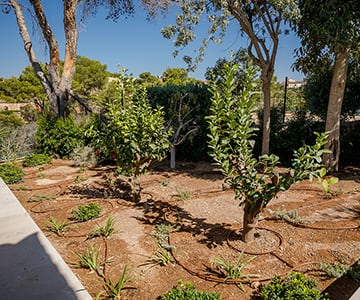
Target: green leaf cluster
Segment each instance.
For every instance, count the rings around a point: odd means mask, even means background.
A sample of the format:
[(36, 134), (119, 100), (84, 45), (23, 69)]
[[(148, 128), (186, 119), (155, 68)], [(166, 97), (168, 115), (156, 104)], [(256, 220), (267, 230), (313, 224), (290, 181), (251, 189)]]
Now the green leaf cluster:
[(74, 209), (71, 211), (73, 219), (78, 220), (76, 221), (84, 222), (99, 217), (99, 216), (101, 212), (101, 207), (99, 204), (95, 203), (90, 203), (87, 205), (83, 205), (85, 206), (80, 205), (77, 209)]
[(179, 286), (180, 287), (174, 287), (172, 290), (161, 296), (160, 300), (221, 300), (221, 295), (214, 291), (209, 293), (210, 292), (201, 291), (197, 290), (195, 286), (189, 282), (185, 283), (181, 280), (178, 282)]
[(279, 276), (274, 277), (270, 283), (262, 287), (259, 294), (265, 300), (291, 299), (314, 300), (325, 300), (330, 299), (327, 294), (323, 295), (321, 294), (320, 290), (316, 288), (317, 284), (314, 280), (307, 279), (303, 273), (293, 272), (288, 274), (285, 278), (277, 277)]
[(22, 163), (24, 167), (31, 167), (48, 164), (51, 163), (52, 159), (49, 155), (42, 153), (35, 153), (27, 156), (23, 159)]

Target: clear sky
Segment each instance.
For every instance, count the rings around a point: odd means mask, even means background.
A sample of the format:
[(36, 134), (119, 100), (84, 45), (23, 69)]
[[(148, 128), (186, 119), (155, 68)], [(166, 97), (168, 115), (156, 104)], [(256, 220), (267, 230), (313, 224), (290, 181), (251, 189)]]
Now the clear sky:
[[(154, 75), (161, 75), (168, 68), (186, 68), (186, 64), (182, 60), (183, 55), (192, 55), (194, 50), (198, 48), (207, 31), (206, 25), (197, 29), (197, 43), (182, 50), (177, 58), (172, 57), (172, 53), (175, 48), (171, 40), (166, 40), (161, 34), (161, 28), (174, 22), (176, 14), (170, 14), (166, 17), (159, 16), (150, 22), (145, 20), (145, 13), (138, 9), (136, 14), (127, 18), (122, 17), (116, 22), (106, 20), (104, 11), (100, 11), (95, 17), (89, 16), (84, 24), (79, 27), (78, 54), (98, 61), (107, 65), (109, 72), (118, 72), (118, 66), (126, 68), (136, 76), (143, 72), (150, 72)], [(24, 50), (13, 12), (6, 14), (0, 13), (0, 34), (1, 38), (0, 55), (0, 77), (18, 76), (29, 62)], [(211, 44), (204, 59), (195, 72), (189, 72), (189, 77), (203, 79), (207, 68), (214, 66), (218, 58), (228, 57), (231, 49), (236, 50), (247, 45), (247, 40), (239, 35), (239, 24), (233, 20), (222, 44)], [(291, 34), (286, 36), (282, 35), (280, 40), (275, 71), (278, 81), (284, 81), (285, 76), (300, 81), (303, 77), (302, 73), (292, 72), (291, 67), (294, 62), (294, 49), (299, 46), (299, 40)], [(44, 1), (44, 8), (55, 35), (59, 42), (61, 51), (63, 50), (62, 10), (61, 1)], [(33, 44), (38, 60), (47, 62), (47, 48), (32, 23), (28, 23), (28, 29), (33, 35)]]

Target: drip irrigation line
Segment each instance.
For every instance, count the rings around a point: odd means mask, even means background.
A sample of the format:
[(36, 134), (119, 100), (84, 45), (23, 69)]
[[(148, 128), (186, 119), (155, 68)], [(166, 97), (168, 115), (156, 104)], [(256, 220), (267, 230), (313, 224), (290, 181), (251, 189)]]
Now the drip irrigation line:
[[(245, 249), (244, 252), (245, 253), (251, 255), (264, 255), (269, 254), (276, 250), (281, 246), (283, 242), (283, 238), (280, 233), (277, 232), (271, 229), (263, 227), (256, 227), (256, 229), (259, 229), (271, 232), (277, 236), (279, 240), (279, 242), (277, 246), (276, 246), (274, 250), (272, 250), (261, 252), (257, 252), (249, 251)], [(234, 246), (233, 246), (229, 240), (229, 239), (234, 233), (235, 232), (230, 232), (227, 239), (226, 240), (229, 247), (237, 251), (240, 251), (241, 253), (241, 250)]]

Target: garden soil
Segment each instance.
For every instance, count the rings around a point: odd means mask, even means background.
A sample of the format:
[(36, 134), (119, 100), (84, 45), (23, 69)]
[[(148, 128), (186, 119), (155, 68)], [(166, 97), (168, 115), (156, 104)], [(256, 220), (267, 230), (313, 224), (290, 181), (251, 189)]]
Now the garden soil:
[[(339, 182), (331, 187), (332, 195), (325, 195), (319, 182), (306, 181), (293, 185), (290, 190), (280, 193), (277, 198), (272, 200), (260, 217), (255, 240), (246, 244), (241, 241), (242, 209), (234, 198), (233, 190), (223, 189), (223, 177), (220, 171), (207, 163), (178, 163), (176, 170), (170, 171), (164, 163), (152, 166), (149, 172), (141, 177), (141, 202), (133, 203), (129, 200), (126, 188), (115, 184), (114, 167), (104, 166), (82, 170), (66, 160), (56, 160), (44, 167), (25, 168), (26, 175), (23, 182), (10, 186), (13, 192), (92, 296), (105, 297), (103, 276), (115, 282), (119, 279), (126, 265), (132, 280), (126, 283), (121, 293), (121, 299), (157, 299), (178, 284), (179, 280), (193, 283), (199, 290), (219, 292), (223, 300), (242, 299), (256, 299), (256, 290), (276, 275), (282, 276), (291, 271), (300, 271), (319, 282), (319, 288), (330, 293), (331, 299), (339, 300), (348, 299), (359, 286), (359, 282), (347, 277), (339, 279), (330, 278), (319, 268), (318, 263), (342, 263), (353, 265), (360, 260), (360, 169), (346, 168), (338, 174)], [(72, 210), (90, 203), (100, 204), (102, 210), (99, 218), (84, 222), (78, 222), (72, 219)], [(82, 254), (91, 247), (96, 250), (101, 268), (98, 273), (79, 267), (79, 259), (76, 253)], [(87, 236), (93, 229), (105, 225), (110, 215), (115, 220), (115, 232), (107, 238)], [(220, 260), (231, 265), (238, 263), (244, 267), (238, 280), (225, 279), (226, 273), (219, 263)], [(64, 234), (57, 235), (48, 230), (50, 216), (58, 222), (67, 221)], [(172, 255), (165, 266), (155, 262), (160, 250), (159, 241)], [(297, 212), (294, 224), (286, 222), (273, 212)], [(158, 239), (164, 228), (171, 229), (167, 239)], [(166, 261), (163, 257), (158, 262)]]

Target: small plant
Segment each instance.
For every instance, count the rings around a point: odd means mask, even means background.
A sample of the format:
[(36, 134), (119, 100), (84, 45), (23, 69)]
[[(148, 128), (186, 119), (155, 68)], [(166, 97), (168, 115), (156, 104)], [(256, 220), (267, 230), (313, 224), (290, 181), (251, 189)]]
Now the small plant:
[(115, 231), (114, 224), (114, 220), (112, 216), (109, 216), (108, 218), (105, 226), (100, 226), (97, 228), (96, 228), (89, 233), (88, 238), (91, 238), (89, 239), (99, 236), (101, 236), (106, 238), (110, 236)]
[(160, 179), (159, 182), (160, 184), (164, 186), (168, 186), (170, 182), (169, 179), (165, 178), (164, 179)]
[(100, 270), (101, 264), (99, 263), (98, 256), (98, 251), (92, 244), (90, 247), (86, 248), (83, 254), (76, 252), (74, 252), (75, 254), (79, 259), (80, 260), (77, 265), (82, 268), (88, 269), (91, 271), (99, 272)]
[(65, 231), (65, 227), (67, 226), (66, 221), (67, 220), (64, 220), (61, 222), (59, 224), (53, 216), (51, 216), (49, 222), (48, 227), (47, 225), (48, 230), (58, 235), (62, 235)]
[(79, 167), (86, 168), (93, 167), (97, 165), (97, 159), (94, 148), (90, 146), (77, 146), (70, 155), (70, 158), (74, 161), (75, 165)]
[(125, 287), (128, 283), (132, 282), (133, 279), (132, 274), (133, 270), (128, 270), (129, 263), (126, 263), (119, 278), (118, 277), (117, 281), (112, 281), (112, 279), (104, 279), (104, 288), (109, 297), (113, 299), (120, 299), (121, 292)]
[(176, 196), (179, 200), (183, 201), (189, 199), (191, 196), (191, 192), (189, 191), (181, 190), (177, 189), (177, 193)]
[(73, 219), (82, 222), (97, 218), (100, 215), (101, 211), (101, 206), (96, 203), (90, 203), (87, 205), (83, 206), (79, 206), (77, 210), (74, 209), (71, 211)]
[(173, 258), (171, 254), (168, 250), (163, 248), (162, 246), (157, 243), (157, 249), (152, 251), (152, 256), (147, 259), (146, 262), (146, 263), (153, 264), (157, 264), (161, 266), (165, 266), (173, 262)]
[[(244, 259), (244, 252), (241, 252), (235, 264), (233, 263), (229, 260), (224, 260), (220, 255), (216, 255), (215, 258), (214, 262), (220, 269), (220, 271), (224, 278), (224, 281), (227, 281), (229, 279), (244, 280), (251, 281), (251, 277), (258, 277), (258, 275), (256, 274), (245, 274), (243, 273), (244, 269), (252, 260), (256, 258), (255, 256), (252, 256), (246, 259)], [(238, 286), (243, 290), (243, 285), (239, 282)]]
[(325, 176), (327, 172), (326, 168), (321, 168), (319, 174), (319, 181), (322, 185), (324, 191), (326, 195), (331, 195), (331, 190), (330, 185), (335, 184), (337, 183), (339, 179), (336, 177), (325, 178)]
[(156, 226), (156, 230), (152, 233), (152, 235), (156, 240), (159, 245), (163, 248), (168, 249), (172, 246), (168, 245), (168, 237), (170, 232), (173, 232), (177, 230), (177, 228), (176, 228), (171, 225), (166, 223), (163, 223)]
[(44, 173), (39, 173), (38, 172), (37, 177), (42, 179), (47, 177), (48, 176)]
[(297, 210), (290, 211), (280, 210), (276, 210), (274, 211), (270, 209), (268, 209), (268, 212), (278, 217), (287, 222), (294, 224), (305, 224), (305, 223), (300, 217)]
[(35, 154), (31, 154), (29, 155), (24, 158), (22, 163), (24, 167), (31, 167), (43, 165), (51, 163), (52, 159), (49, 155), (40, 153), (41, 154), (36, 153)]
[(83, 182), (87, 180), (85, 177), (79, 175), (75, 178), (74, 182), (75, 184)]
[(42, 195), (35, 195), (37, 196), (33, 196), (28, 199), (27, 202), (40, 202), (45, 200), (49, 200), (56, 199), (57, 197), (57, 195), (48, 195), (50, 196)]
[(25, 185), (21, 185), (16, 189), (19, 191), (24, 191), (28, 190), (28, 187)]
[(270, 283), (266, 285), (261, 287), (259, 293), (263, 300), (288, 299), (315, 300), (330, 300), (329, 296), (326, 294), (322, 295), (320, 290), (316, 288), (317, 282), (313, 280), (306, 278), (304, 274), (297, 272), (292, 272), (282, 279), (281, 277), (277, 276), (272, 279)]
[(6, 163), (1, 165), (0, 166), (0, 177), (3, 179), (6, 184), (13, 184), (18, 183), (22, 181), (25, 175), (24, 171), (21, 168), (16, 165), (12, 163)]
[(197, 290), (195, 286), (189, 282), (185, 283), (184, 282), (180, 280), (178, 283), (178, 287), (175, 287), (171, 290), (165, 294), (161, 296), (160, 300), (221, 300), (221, 295), (214, 291), (212, 292), (201, 291)]

